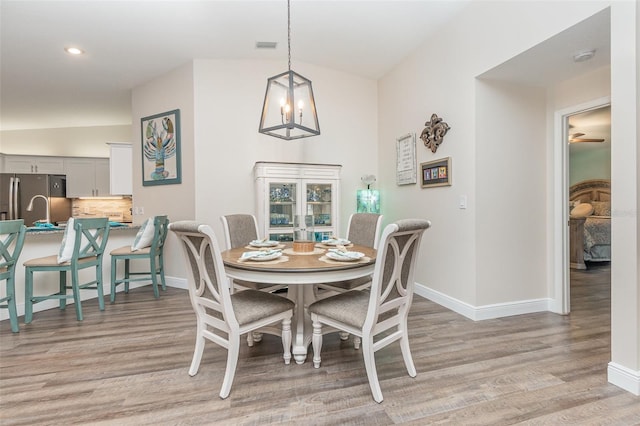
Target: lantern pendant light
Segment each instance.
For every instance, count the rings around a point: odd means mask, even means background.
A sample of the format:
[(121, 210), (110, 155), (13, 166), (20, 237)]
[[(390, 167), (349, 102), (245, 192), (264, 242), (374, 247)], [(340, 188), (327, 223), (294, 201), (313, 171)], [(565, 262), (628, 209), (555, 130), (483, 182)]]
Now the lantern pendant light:
[(288, 71), (279, 74), (268, 79), (266, 91), (259, 128), (259, 132), (268, 135), (287, 140), (297, 139), (319, 135), (320, 132), (315, 102), (313, 94), (311, 81), (297, 73), (291, 70), (291, 34), (290, 11), (290, 0), (287, 0), (288, 42)]

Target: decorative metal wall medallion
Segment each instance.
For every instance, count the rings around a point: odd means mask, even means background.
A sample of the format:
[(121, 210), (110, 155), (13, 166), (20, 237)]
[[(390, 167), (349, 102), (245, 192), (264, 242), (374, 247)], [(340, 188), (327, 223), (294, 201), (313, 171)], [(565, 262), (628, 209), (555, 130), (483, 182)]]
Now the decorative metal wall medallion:
[(420, 138), (425, 143), (423, 144), (434, 153), (442, 142), (444, 137), (450, 128), (447, 123), (442, 121), (436, 114), (432, 114), (430, 121), (425, 123), (425, 128), (422, 132)]

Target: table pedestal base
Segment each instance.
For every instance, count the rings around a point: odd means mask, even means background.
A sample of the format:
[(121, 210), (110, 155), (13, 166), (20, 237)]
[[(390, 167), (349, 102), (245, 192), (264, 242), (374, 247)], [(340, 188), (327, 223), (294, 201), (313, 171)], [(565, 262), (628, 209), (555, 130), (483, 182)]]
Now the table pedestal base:
[(287, 297), (296, 303), (296, 306), (292, 320), (292, 329), (293, 333), (292, 346), (292, 352), (294, 360), (298, 364), (303, 364), (306, 359), (308, 350), (312, 337), (312, 331), (311, 320), (306, 308), (315, 301), (314, 285), (289, 285), (288, 290)]

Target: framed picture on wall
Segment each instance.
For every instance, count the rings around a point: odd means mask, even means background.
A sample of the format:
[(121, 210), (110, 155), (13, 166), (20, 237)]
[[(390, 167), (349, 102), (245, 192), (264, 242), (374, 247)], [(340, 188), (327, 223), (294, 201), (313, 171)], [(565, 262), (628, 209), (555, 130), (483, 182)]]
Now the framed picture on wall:
[(421, 163), (421, 176), (422, 188), (425, 188), (441, 186), (450, 186), (452, 181), (451, 164), (451, 157), (447, 157), (442, 159)]
[(143, 186), (174, 184), (181, 184), (180, 126), (180, 110), (174, 110), (141, 118), (142, 144), (142, 180)]
[(396, 179), (397, 185), (415, 184), (417, 180), (416, 173), (416, 143), (415, 134), (411, 133), (408, 133), (396, 139), (397, 162), (396, 165)]

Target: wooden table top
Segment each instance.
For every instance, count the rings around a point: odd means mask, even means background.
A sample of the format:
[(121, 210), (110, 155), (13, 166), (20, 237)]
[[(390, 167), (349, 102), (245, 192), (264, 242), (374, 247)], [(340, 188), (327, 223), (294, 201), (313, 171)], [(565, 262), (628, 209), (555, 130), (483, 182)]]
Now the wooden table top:
[[(359, 268), (365, 266), (375, 264), (376, 250), (372, 248), (358, 245), (351, 245), (346, 247), (350, 251), (356, 251), (364, 253), (365, 257), (358, 261), (336, 261), (330, 260), (324, 261), (319, 259), (325, 255), (329, 247), (320, 243), (316, 244), (314, 253), (297, 253), (292, 250), (292, 243), (282, 243), (284, 245), (283, 254), (279, 261), (265, 261), (239, 260), (243, 252), (252, 250), (245, 247), (241, 247), (228, 250), (222, 252), (222, 258), (225, 265), (233, 268), (257, 271), (300, 272), (316, 272)], [(285, 257), (287, 261), (282, 261)]]

